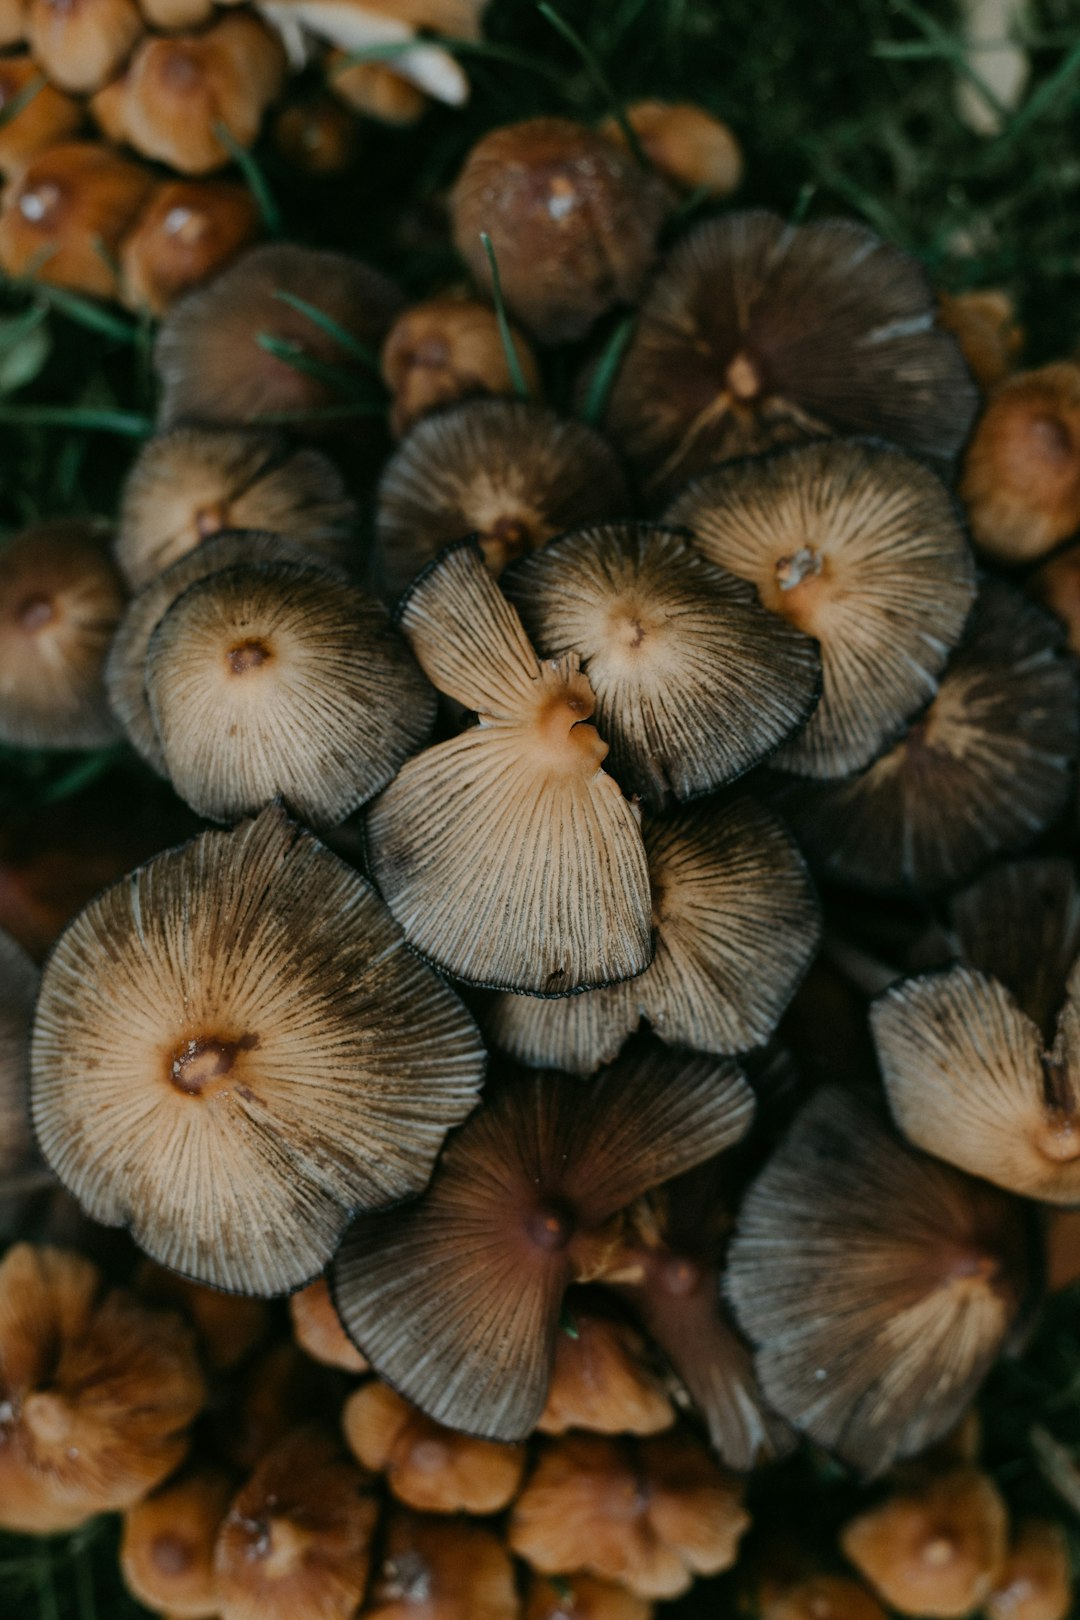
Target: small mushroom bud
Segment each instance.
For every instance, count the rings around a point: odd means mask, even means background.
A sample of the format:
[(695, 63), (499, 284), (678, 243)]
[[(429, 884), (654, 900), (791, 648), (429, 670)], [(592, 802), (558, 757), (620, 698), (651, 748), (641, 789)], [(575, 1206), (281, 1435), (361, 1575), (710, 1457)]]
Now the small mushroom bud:
[(220, 1468), (203, 1464), (191, 1467), (132, 1508), (125, 1514), (120, 1552), (120, 1566), (127, 1589), (141, 1603), (176, 1620), (212, 1620), (219, 1612), (213, 1565), (214, 1544), (236, 1486), (232, 1476)]
[(26, 35), (32, 54), (52, 82), (61, 89), (75, 93), (88, 93), (98, 90), (117, 74), (145, 29), (144, 19), (134, 0), (29, 0), (26, 12)]
[(260, 234), (261, 222), (257, 204), (247, 187), (221, 182), (172, 181), (161, 185), (122, 244), (120, 256), (123, 302), (131, 309), (161, 316), (176, 299), (217, 273)]
[[(44, 80), (41, 69), (26, 54), (0, 58), (0, 118), (7, 118), (0, 126), (0, 174), (11, 176), (45, 148), (70, 140), (81, 126), (83, 115), (79, 103)], [(30, 97), (16, 111), (15, 102), (23, 95)]]
[[(721, 120), (695, 104), (645, 100), (627, 105), (624, 114), (652, 166), (685, 191), (703, 191), (713, 197), (725, 197), (734, 192), (742, 181), (744, 169), (743, 152), (732, 130)], [(621, 122), (612, 116), (601, 126), (601, 134), (625, 148), (627, 142)]]
[(1020, 1524), (1006, 1559), (984, 1608), (987, 1620), (1066, 1620), (1073, 1611), (1073, 1585), (1068, 1544), (1062, 1525), (1051, 1521), (1027, 1520)]
[(472, 148), (454, 188), (451, 205), (455, 246), (483, 291), (492, 290), (492, 270), (480, 235), (490, 237), (507, 306), (539, 341), (554, 344), (581, 339), (597, 319), (617, 304), (635, 301), (654, 259), (658, 234), (673, 201), (668, 186), (654, 173), (643, 169), (604, 136), (568, 119), (540, 118), (495, 129)]
[(274, 124), (274, 138), (277, 149), (293, 167), (304, 173), (318, 176), (339, 175), (355, 165), (359, 144), (357, 122), (346, 108), (326, 95), (313, 99), (295, 101), (280, 110)]
[[(401, 437), (417, 419), (440, 406), (479, 395), (509, 396), (516, 392), (497, 318), (489, 307), (469, 297), (444, 296), (407, 308), (394, 324), (382, 349), (382, 376), (394, 395), (390, 421), (394, 434)], [(512, 342), (525, 382), (534, 398), (540, 391), (540, 379), (533, 351), (519, 331), (512, 331)]]
[(419, 121), (426, 109), (427, 100), (421, 89), (386, 63), (350, 61), (345, 51), (330, 51), (326, 62), (327, 82), (332, 93), (354, 111), (394, 127), (408, 127)]
[(1024, 346), (1025, 334), (1017, 320), (1014, 301), (1002, 290), (986, 289), (951, 295), (943, 292), (938, 294), (938, 325), (955, 337), (974, 378), (984, 390), (990, 391), (1010, 375)]
[(978, 422), (963, 465), (960, 492), (967, 507), (975, 543), (997, 562), (1020, 565), (1037, 560), (1080, 528), (1080, 364), (1064, 361), (1012, 376), (994, 392)]
[(351, 1373), (361, 1373), (368, 1370), (368, 1362), (348, 1338), (338, 1316), (324, 1275), (289, 1297), (289, 1310), (295, 1342), (305, 1354), (321, 1364), (338, 1368)]

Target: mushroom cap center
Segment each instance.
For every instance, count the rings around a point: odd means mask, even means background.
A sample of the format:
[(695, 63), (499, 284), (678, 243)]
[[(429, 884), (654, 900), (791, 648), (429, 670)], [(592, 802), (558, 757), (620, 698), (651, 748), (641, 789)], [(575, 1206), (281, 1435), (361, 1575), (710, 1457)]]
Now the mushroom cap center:
[(946, 1532), (940, 1531), (928, 1539), (922, 1546), (920, 1554), (922, 1563), (930, 1568), (941, 1569), (954, 1561), (958, 1555), (959, 1549), (954, 1538)]
[(685, 1298), (697, 1291), (701, 1287), (705, 1274), (704, 1269), (698, 1262), (687, 1256), (673, 1254), (662, 1257), (656, 1268), (657, 1283), (664, 1293), (672, 1297)]
[(55, 216), (61, 208), (64, 198), (63, 190), (57, 182), (41, 181), (36, 186), (23, 192), (18, 199), (18, 209), (23, 218), (31, 224), (49, 227), (53, 224)]
[(587, 678), (579, 672), (563, 675), (553, 663), (548, 666), (541, 684), (533, 717), (533, 727), (537, 750), (546, 764), (566, 770), (584, 769), (592, 773), (608, 754), (608, 747), (591, 724), (587, 724), (595, 709), (595, 698)]
[(36, 633), (56, 620), (58, 613), (56, 605), (52, 598), (44, 592), (37, 592), (25, 597), (15, 610), (15, 620), (21, 630), (31, 634)]
[(60, 1446), (70, 1437), (73, 1424), (73, 1414), (70, 1406), (63, 1396), (53, 1391), (34, 1391), (26, 1397), (22, 1409), (22, 1421), (34, 1440), (45, 1446)]
[(744, 351), (739, 351), (728, 365), (725, 376), (726, 387), (729, 394), (739, 403), (747, 403), (758, 398), (763, 390), (763, 379), (760, 369), (751, 357)]
[(162, 1575), (177, 1577), (187, 1573), (196, 1561), (192, 1545), (176, 1532), (164, 1532), (153, 1540), (149, 1549), (151, 1562)]
[(223, 500), (197, 507), (194, 517), (194, 528), (200, 540), (205, 539), (219, 532), (227, 526), (229, 514), (227, 505)]
[(442, 1440), (429, 1436), (421, 1439), (411, 1449), (410, 1460), (414, 1467), (421, 1472), (435, 1474), (442, 1472), (448, 1467), (451, 1455), (448, 1445)]
[(526, 1213), (524, 1221), (525, 1232), (531, 1244), (536, 1248), (547, 1253), (557, 1253), (565, 1251), (572, 1241), (576, 1231), (576, 1222), (573, 1210), (569, 1203), (556, 1197), (540, 1198)]
[(495, 519), (479, 537), (478, 541), (486, 563), (493, 572), (499, 573), (513, 561), (524, 555), (534, 547), (533, 530), (521, 515), (506, 514)]
[(269, 1518), (265, 1525), (265, 1533), (258, 1546), (258, 1551), (264, 1575), (273, 1580), (282, 1580), (293, 1574), (302, 1561), (311, 1541), (311, 1534), (287, 1518)]
[(226, 663), (233, 674), (241, 676), (262, 667), (273, 659), (273, 651), (265, 640), (259, 637), (249, 637), (232, 645), (226, 652)]
[(218, 1037), (198, 1037), (189, 1039), (171, 1053), (169, 1064), (169, 1079), (173, 1087), (184, 1095), (195, 1098), (208, 1098), (226, 1089), (234, 1078), (234, 1070), (240, 1053), (251, 1050), (259, 1044), (257, 1036), (245, 1035), (234, 1041)]

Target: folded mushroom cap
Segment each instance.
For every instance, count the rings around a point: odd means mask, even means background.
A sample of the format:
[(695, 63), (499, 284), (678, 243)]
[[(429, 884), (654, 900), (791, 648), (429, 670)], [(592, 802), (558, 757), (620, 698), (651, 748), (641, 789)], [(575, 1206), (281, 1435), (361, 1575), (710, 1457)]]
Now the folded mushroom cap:
[(488, 1041), (522, 1065), (532, 1068), (547, 1068), (587, 1076), (615, 1059), (639, 1024), (641, 1015), (635, 991), (643, 975), (634, 980), (561, 998), (546, 998), (524, 993), (502, 992), (494, 997), (482, 1015), (482, 1025)]
[(376, 536), (383, 587), (396, 596), (446, 544), (474, 535), (489, 566), (496, 575), (513, 559), (541, 548), (565, 530), (619, 515), (629, 502), (621, 470), (611, 448), (595, 430), (532, 402), (500, 400), (463, 402), (419, 422), (387, 464), (377, 493)]
[(839, 439), (717, 469), (696, 481), (668, 508), (667, 521), (688, 527), (706, 558), (756, 585), (763, 604), (821, 643), (823, 695), (807, 726), (776, 758), (780, 768), (813, 777), (837, 778), (867, 765), (934, 693), (950, 651), (960, 638), (977, 592), (972, 557), (946, 486), (922, 464), (890, 447)]
[(523, 1612), (523, 1620), (652, 1620), (654, 1609), (651, 1603), (618, 1585), (586, 1575), (544, 1577), (534, 1572), (529, 1577)]
[(513, 1564), (497, 1531), (468, 1519), (432, 1518), (396, 1510), (390, 1515), (384, 1541), (381, 1565), (377, 1568), (364, 1612), (365, 1620), (518, 1620), (520, 1606), (515, 1587)]
[(203, 1405), (205, 1392), (191, 1333), (174, 1314), (153, 1312), (123, 1290), (105, 1292), (99, 1269), (81, 1255), (20, 1243), (9, 1249), (0, 1265), (0, 1526), (12, 1530), (44, 1534), (73, 1528), (98, 1513), (127, 1509), (172, 1472), (188, 1450), (188, 1427)]
[(539, 1433), (561, 1434), (572, 1428), (611, 1434), (653, 1434), (671, 1427), (675, 1421), (675, 1408), (642, 1335), (631, 1321), (603, 1306), (600, 1297), (579, 1299), (568, 1297), (557, 1337), (546, 1405), (536, 1425)]
[(175, 180), (161, 185), (120, 247), (123, 302), (134, 311), (160, 317), (174, 301), (219, 272), (260, 235), (261, 223), (257, 202), (247, 188), (222, 181)]
[(854, 221), (828, 220), (797, 227), (766, 211), (751, 211), (706, 221), (683, 238), (667, 258), (643, 303), (635, 331), (611, 394), (606, 423), (652, 490), (669, 491), (715, 462), (830, 433), (876, 435), (917, 453), (949, 462), (966, 439), (978, 396), (953, 337), (935, 327), (932, 295), (916, 260)]
[(176, 1620), (213, 1620), (219, 1613), (213, 1566), (214, 1543), (235, 1489), (233, 1475), (215, 1465), (196, 1464), (127, 1511), (124, 1518), (119, 1564), (129, 1593), (143, 1604)]
[(424, 92), (394, 68), (393, 62), (367, 61), (354, 61), (347, 52), (331, 49), (326, 58), (327, 81), (333, 94), (355, 112), (395, 127), (407, 127), (416, 123), (424, 114), (427, 104)]
[(83, 94), (98, 89), (116, 75), (144, 30), (143, 16), (133, 0), (27, 0), (25, 11), (27, 40), (32, 54), (49, 81), (66, 91)]
[(545, 1408), (563, 1296), (571, 1282), (599, 1275), (613, 1248), (612, 1217), (646, 1190), (738, 1140), (750, 1124), (753, 1096), (735, 1065), (642, 1047), (588, 1083), (547, 1073), (512, 1076), (487, 1091), (482, 1109), (447, 1145), (428, 1192), (415, 1203), (355, 1222), (333, 1264), (332, 1285), (344, 1326), (382, 1376), (436, 1420), (488, 1438), (516, 1441), (528, 1435)]
[(591, 1573), (619, 1583), (643, 1598), (671, 1598), (689, 1589), (695, 1575), (720, 1573), (735, 1563), (740, 1538), (751, 1522), (742, 1505), (740, 1483), (720, 1470), (700, 1440), (681, 1432), (637, 1440), (616, 1440), (594, 1435), (573, 1435), (543, 1443), (536, 1468), (512, 1511), (509, 1542), (516, 1553), (542, 1574)]
[(1023, 328), (1017, 323), (1015, 303), (1007, 293), (998, 289), (981, 289), (953, 295), (938, 293), (938, 324), (955, 337), (970, 371), (982, 389), (989, 391), (1005, 380), (1012, 371), (1023, 349), (1025, 338)]
[(39, 978), (37, 970), (29, 957), (12, 937), (0, 929), (0, 1177), (8, 1176), (26, 1167), (36, 1156), (29, 1118), (28, 1091), (30, 1034)]
[(980, 418), (965, 457), (960, 487), (976, 544), (996, 560), (1017, 565), (1037, 560), (1080, 528), (1080, 364), (1063, 361), (1012, 376), (995, 391)]
[(366, 823), (370, 866), (376, 884), (414, 949), (454, 977), (489, 987), (560, 996), (641, 973), (651, 958), (649, 881), (638, 813), (600, 766), (608, 748), (589, 721), (596, 699), (573, 657), (541, 663), (474, 544), (451, 548), (415, 583), (399, 610), (398, 620), (424, 673), (442, 693), (478, 713), (479, 724), (409, 760), (369, 810)]
[(888, 1127), (875, 1105), (854, 1091), (827, 1086), (806, 1104), (743, 1202), (729, 1258), (725, 1286), (740, 1325), (757, 1348), (756, 1367), (768, 1403), (786, 1420), (865, 1474), (880, 1474), (897, 1458), (915, 1454), (951, 1428), (966, 1409), (1028, 1301), (1031, 1236), (1023, 1207), (999, 1191), (909, 1149)]
[(295, 1342), (306, 1354), (318, 1362), (353, 1373), (368, 1371), (368, 1363), (347, 1337), (333, 1304), (326, 1278), (320, 1277), (306, 1287), (292, 1294), (289, 1299), (289, 1309)]
[(1062, 1525), (1051, 1521), (1027, 1519), (1018, 1526), (1004, 1564), (984, 1605), (984, 1612), (989, 1620), (1067, 1620), (1073, 1609), (1073, 1583), (1068, 1542)]
[(0, 266), (11, 276), (28, 276), (108, 300), (119, 295), (116, 264), (121, 242), (149, 198), (156, 181), (150, 169), (124, 158), (100, 143), (65, 142), (38, 152), (5, 189), (0, 214)]
[(7, 116), (0, 130), (0, 173), (11, 178), (39, 152), (48, 147), (71, 139), (82, 124), (83, 113), (79, 102), (50, 84), (43, 82), (39, 67), (28, 54), (0, 57), (0, 107)]
[(484, 1054), (475, 1026), (457, 998), (407, 951), (403, 938), (367, 882), (274, 807), (228, 833), (211, 832), (155, 859), (98, 898), (69, 926), (50, 958), (37, 1011), (32, 1052), (32, 1113), (44, 1156), (91, 1216), (107, 1225), (127, 1225), (151, 1257), (201, 1282), (261, 1296), (287, 1292), (321, 1272), (354, 1209), (379, 1207), (425, 1186), (446, 1130), (470, 1112), (482, 1079)]
[[(626, 121), (631, 125), (651, 165), (686, 192), (702, 192), (711, 197), (726, 197), (738, 188), (743, 177), (744, 161), (740, 144), (729, 126), (697, 104), (645, 100), (629, 103), (623, 110)], [(601, 134), (625, 148), (626, 139), (621, 121), (612, 116), (601, 125)]]
[(803, 727), (819, 700), (822, 658), (812, 637), (763, 608), (753, 584), (713, 564), (679, 534), (655, 525), (621, 523), (581, 529), (510, 568), (503, 585), (539, 652), (546, 657), (576, 654), (596, 696), (598, 726), (611, 745), (611, 766), (622, 786), (657, 807), (670, 791), (678, 798), (694, 797), (731, 782), (773, 752)]
[[(490, 307), (468, 296), (442, 295), (407, 308), (396, 320), (382, 348), (381, 363), (383, 377), (394, 396), (390, 422), (396, 435), (401, 436), (420, 418), (436, 408), (478, 395), (510, 396), (516, 391), (498, 318)], [(534, 353), (521, 332), (511, 328), (511, 343), (523, 377), (532, 396), (539, 394), (540, 378)]]
[(145, 1259), (138, 1269), (136, 1284), (139, 1295), (153, 1305), (180, 1310), (194, 1330), (203, 1362), (214, 1374), (228, 1371), (243, 1363), (268, 1336), (272, 1325), (271, 1309), (264, 1300), (226, 1293), (196, 1283)]

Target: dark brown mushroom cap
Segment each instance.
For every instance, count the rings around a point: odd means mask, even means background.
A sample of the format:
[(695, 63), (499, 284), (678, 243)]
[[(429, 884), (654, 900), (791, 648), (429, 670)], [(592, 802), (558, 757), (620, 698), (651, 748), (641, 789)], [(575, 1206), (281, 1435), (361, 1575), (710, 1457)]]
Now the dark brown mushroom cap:
[(642, 971), (651, 959), (649, 880), (637, 811), (600, 767), (608, 748), (589, 721), (596, 700), (574, 657), (541, 663), (474, 544), (450, 548), (414, 585), (399, 609), (399, 622), (423, 671), (439, 691), (478, 714), (478, 724), (410, 759), (367, 812), (368, 855), (373, 878), (414, 949), (456, 978), (497, 988), (558, 995), (617, 981)]
[(1000, 982), (1047, 1037), (1052, 1037), (1058, 1011), (1064, 999), (1070, 972), (1080, 952), (1080, 888), (1074, 863), (1062, 857), (1041, 857), (1001, 864), (953, 897), (950, 907), (951, 932), (962, 961)]
[(788, 1422), (865, 1474), (879, 1474), (899, 1458), (915, 1454), (948, 1431), (968, 1406), (1026, 1304), (1029, 1289), (1030, 1233), (1023, 1206), (992, 1187), (913, 1151), (886, 1125), (875, 1105), (855, 1092), (826, 1086), (801, 1110), (783, 1142), (752, 1186), (742, 1206), (730, 1252), (725, 1287), (740, 1326), (757, 1348), (755, 1365), (768, 1403)]
[(452, 406), (423, 420), (409, 434), (383, 471), (377, 497), (376, 538), (381, 585), (389, 596), (397, 596), (445, 545), (475, 535), (489, 567), (497, 574), (513, 559), (541, 548), (563, 531), (619, 516), (626, 511), (629, 499), (622, 472), (610, 446), (594, 429), (532, 402), (476, 399)]
[(109, 557), (103, 533), (92, 523), (56, 520), (25, 528), (0, 547), (0, 742), (22, 747), (93, 748), (115, 741), (118, 729), (108, 707), (102, 675), (107, 648), (124, 608), (124, 588)]
[(513, 1076), (487, 1093), (483, 1109), (447, 1146), (429, 1190), (417, 1203), (355, 1222), (334, 1262), (330, 1280), (344, 1326), (383, 1377), (437, 1421), (492, 1439), (515, 1440), (526, 1437), (544, 1409), (562, 1300), (569, 1283), (596, 1275), (611, 1247), (611, 1218), (645, 1190), (739, 1139), (751, 1121), (753, 1095), (735, 1065), (641, 1048), (588, 1083), (548, 1073)]
[(967, 437), (979, 396), (952, 336), (936, 328), (933, 298), (922, 269), (912, 257), (855, 222), (832, 219), (794, 228), (775, 214), (753, 210), (706, 221), (690, 232), (671, 252), (643, 302), (636, 329), (611, 395), (606, 425), (652, 490), (669, 491), (715, 462), (827, 434), (877, 435), (909, 450), (949, 462)]
[(689, 528), (707, 559), (755, 584), (763, 604), (820, 641), (823, 675), (823, 696), (804, 730), (782, 749), (775, 762), (784, 770), (828, 780), (864, 767), (897, 735), (906, 720), (933, 696), (950, 651), (960, 639), (977, 591), (973, 560), (947, 488), (927, 467), (892, 448), (867, 442), (839, 440), (810, 445), (717, 469), (692, 484), (669, 508), (667, 521)]
[(446, 1519), (397, 1510), (390, 1513), (383, 1543), (381, 1564), (376, 1568), (364, 1612), (365, 1620), (518, 1620), (520, 1606), (515, 1587), (514, 1565), (498, 1531), (468, 1518)]
[(39, 981), (38, 972), (30, 958), (10, 935), (0, 929), (0, 1176), (7, 1176), (25, 1167), (36, 1156), (30, 1127), (28, 1097), (30, 1033)]
[(848, 1577), (822, 1573), (806, 1575), (793, 1580), (773, 1585), (767, 1597), (761, 1597), (758, 1610), (762, 1620), (888, 1620), (886, 1613), (879, 1602), (857, 1581)]
[(165, 765), (176, 792), (202, 816), (226, 822), (257, 811), (278, 797), (303, 821), (317, 827), (336, 825), (374, 796), (427, 739), (435, 719), (436, 697), (381, 604), (358, 588), (300, 564), (259, 562), (240, 564), (196, 581), (170, 606), (151, 636), (146, 665), (146, 692)]
[(219, 1613), (213, 1567), (214, 1544), (236, 1486), (232, 1475), (215, 1465), (203, 1463), (191, 1467), (130, 1509), (124, 1517), (119, 1559), (125, 1585), (137, 1601), (176, 1620), (213, 1620)]
[(805, 725), (820, 697), (822, 659), (813, 638), (764, 609), (752, 584), (712, 564), (681, 535), (654, 525), (619, 523), (584, 529), (568, 535), (509, 570), (503, 585), (538, 650), (547, 658), (576, 654), (597, 698), (597, 725), (611, 744), (611, 767), (623, 787), (658, 808), (670, 792), (680, 799), (697, 796), (731, 782), (778, 748)]
[(1080, 744), (1080, 673), (1054, 620), (1004, 581), (984, 581), (965, 637), (944, 671), (935, 697), (898, 743), (860, 774), (840, 783), (777, 778), (775, 800), (813, 861), (831, 876), (875, 889), (930, 891), (965, 880), (991, 857), (1023, 847), (1054, 821), (1069, 801)]
[(150, 862), (94, 901), (61, 936), (44, 974), (32, 1046), (32, 1110), (39, 1143), (48, 1162), (95, 1220), (128, 1227), (150, 1256), (194, 1279), (243, 1293), (286, 1293), (322, 1270), (354, 1209), (378, 1207), (424, 1187), (447, 1129), (470, 1112), (482, 1079), (484, 1056), (478, 1033), (461, 1003), (413, 955), (367, 882), (274, 807), (230, 832), (211, 832)]

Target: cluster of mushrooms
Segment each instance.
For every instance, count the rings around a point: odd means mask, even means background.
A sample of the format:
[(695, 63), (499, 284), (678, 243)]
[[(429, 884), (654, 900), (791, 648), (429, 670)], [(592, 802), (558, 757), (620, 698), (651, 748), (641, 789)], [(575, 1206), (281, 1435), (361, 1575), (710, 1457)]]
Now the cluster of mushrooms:
[[(1000, 293), (936, 300), (916, 262), (860, 225), (727, 210), (666, 238), (682, 187), (715, 167), (725, 131), (699, 109), (654, 107), (654, 122), (598, 131), (553, 118), (493, 130), (469, 154), (449, 201), (450, 229), (469, 280), (413, 305), (371, 266), (294, 243), (258, 245), (171, 309), (157, 332), (158, 430), (134, 458), (114, 527), (58, 518), (11, 536), (0, 550), (0, 742), (24, 748), (96, 749), (124, 737), (191, 829), (102, 876), (92, 829), (68, 830), (57, 922), (43, 940), (40, 856), (0, 860), (0, 914), (45, 965), (5, 937), (0, 958), (1, 1191), (15, 1232), (45, 1188), (48, 1243), (15, 1243), (0, 1266), (0, 1526), (49, 1533), (122, 1511), (124, 1579), (155, 1613), (189, 1619), (643, 1620), (699, 1578), (730, 1570), (765, 1620), (948, 1616), (1064, 1620), (1072, 1601), (1066, 1544), (1055, 1523), (1014, 1517), (981, 1459), (976, 1397), (995, 1363), (1024, 1346), (1046, 1291), (1080, 1274), (1080, 902), (1072, 856), (1080, 715), (1080, 369), (1070, 361), (1019, 373), (1020, 331)], [(769, 1521), (769, 1468), (803, 1444), (867, 1484), (834, 1545)], [(573, 412), (540, 400), (573, 361)]]

